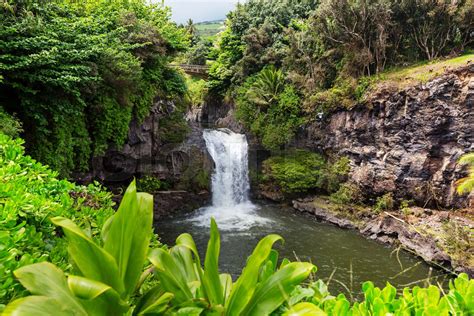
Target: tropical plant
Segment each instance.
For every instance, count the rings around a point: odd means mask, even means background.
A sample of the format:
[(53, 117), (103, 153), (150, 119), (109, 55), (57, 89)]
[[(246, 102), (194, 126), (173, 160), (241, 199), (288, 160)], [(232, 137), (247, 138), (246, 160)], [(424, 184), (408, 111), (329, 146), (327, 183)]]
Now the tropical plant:
[(61, 237), (56, 228), (47, 218), (58, 216), (64, 216), (72, 219), (94, 239), (99, 237), (100, 229), (108, 217), (113, 214), (111, 194), (96, 184), (92, 184), (86, 187), (77, 185), (65, 180), (58, 179), (58, 174), (24, 154), (23, 139), (13, 139), (0, 132), (0, 309), (12, 299), (26, 295), (25, 291), (14, 277), (13, 271), (23, 266), (38, 262), (49, 261), (57, 265), (68, 273), (72, 268), (68, 261), (65, 239)]
[(265, 108), (269, 107), (273, 102), (277, 100), (279, 94), (283, 91), (284, 87), (285, 79), (283, 73), (279, 70), (272, 66), (268, 66), (256, 75), (255, 79), (250, 87), (247, 91), (246, 96), (249, 101), (262, 107)]
[(459, 163), (464, 165), (468, 165), (468, 172), (469, 172), (468, 176), (458, 180), (456, 183), (457, 185), (457, 190), (458, 194), (462, 194), (469, 193), (474, 190), (474, 153), (468, 153), (461, 157), (459, 161)]
[(63, 217), (55, 217), (51, 219), (54, 224), (63, 229), (69, 243), (68, 251), (75, 268), (76, 275), (72, 273), (66, 277), (64, 273), (53, 264), (46, 262), (38, 263), (20, 268), (14, 272), (19, 281), (32, 295), (12, 302), (5, 308), (3, 315), (119, 315), (127, 313), (130, 309), (130, 299), (143, 280), (141, 276), (148, 251), (152, 232), (151, 228), (153, 215), (153, 198), (150, 194), (136, 192), (135, 180), (127, 189), (117, 212), (108, 219), (101, 232), (102, 240), (101, 244), (94, 242), (90, 236), (70, 220)]
[(136, 192), (134, 180), (127, 190), (116, 214), (108, 219), (101, 232), (102, 242), (96, 243), (82, 230), (70, 220), (63, 217), (54, 217), (51, 222), (63, 229), (69, 243), (68, 249), (76, 274), (65, 275), (60, 269), (51, 263), (44, 262), (22, 267), (14, 272), (21, 284), (33, 295), (12, 301), (5, 309), (3, 315), (119, 315), (133, 312), (133, 315), (168, 314), (198, 315), (202, 312), (224, 315), (267, 315), (279, 307), (298, 284), (305, 280), (315, 267), (309, 263), (283, 261), (277, 269), (278, 253), (272, 249), (273, 244), (283, 238), (277, 235), (269, 235), (259, 242), (237, 281), (233, 283), (230, 275), (218, 273), (218, 261), (220, 250), (220, 237), (215, 220), (211, 219), (211, 233), (203, 268), (195, 243), (189, 234), (179, 235), (176, 245), (168, 250), (158, 248), (153, 250), (148, 257), (154, 267), (154, 271), (159, 283), (138, 299), (134, 307), (131, 299), (151, 270), (147, 269), (142, 275), (150, 243), (153, 209), (152, 195)]
[(280, 311), (285, 315), (326, 315), (330, 316), (397, 315), (472, 315), (474, 311), (474, 280), (470, 280), (467, 275), (463, 273), (450, 282), (448, 294), (438, 287), (431, 285), (426, 288), (416, 286), (411, 289), (406, 288), (398, 295), (396, 288), (388, 283), (383, 289), (374, 286), (373, 282), (365, 282), (362, 286), (364, 297), (363, 301), (351, 304), (342, 293), (335, 297), (330, 294), (325, 284), (319, 280), (305, 288), (299, 287), (293, 292), (288, 301), (288, 306), (281, 306)]
[(316, 267), (309, 263), (284, 261), (277, 269), (278, 253), (271, 248), (276, 241), (283, 240), (279, 235), (270, 235), (262, 239), (257, 245), (237, 281), (233, 283), (230, 275), (218, 273), (218, 261), (220, 250), (220, 237), (215, 220), (211, 219), (211, 234), (204, 262), (204, 268), (201, 267), (200, 258), (195, 244), (190, 234), (183, 234), (178, 237), (175, 246), (167, 251), (163, 249), (155, 249), (150, 256), (150, 260), (156, 268), (155, 272), (160, 282), (159, 286), (153, 291), (173, 293), (168, 311), (180, 313), (210, 314), (215, 313), (219, 315), (268, 315), (279, 307), (298, 284), (305, 280)]

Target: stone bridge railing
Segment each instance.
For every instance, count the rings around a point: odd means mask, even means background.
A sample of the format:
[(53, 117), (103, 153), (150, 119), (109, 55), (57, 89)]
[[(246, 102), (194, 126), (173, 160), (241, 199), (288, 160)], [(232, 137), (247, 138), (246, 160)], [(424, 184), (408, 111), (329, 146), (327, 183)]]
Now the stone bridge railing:
[(195, 74), (208, 76), (207, 75), (210, 68), (209, 66), (203, 65), (183, 64), (173, 64), (172, 67), (180, 68), (184, 70), (183, 71), (189, 74)]

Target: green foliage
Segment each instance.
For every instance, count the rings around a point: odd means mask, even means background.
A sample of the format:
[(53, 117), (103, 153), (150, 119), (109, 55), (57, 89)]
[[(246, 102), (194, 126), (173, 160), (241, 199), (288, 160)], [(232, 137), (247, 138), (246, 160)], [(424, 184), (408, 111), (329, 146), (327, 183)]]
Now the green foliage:
[(23, 267), (15, 271), (15, 275), (21, 283), (32, 295), (12, 302), (5, 308), (4, 315), (30, 315), (35, 310), (40, 310), (45, 314), (55, 314), (60, 311), (65, 315), (117, 315), (126, 314), (130, 308), (130, 298), (143, 281), (141, 275), (148, 252), (152, 233), (153, 199), (151, 195), (137, 192), (133, 181), (125, 193), (117, 212), (108, 219), (101, 232), (101, 242), (97, 243), (85, 232), (70, 220), (63, 217), (55, 217), (51, 219), (54, 224), (62, 228), (68, 241), (68, 251), (75, 268), (77, 275), (69, 274), (67, 278), (63, 272), (51, 263), (38, 263)]
[(178, 108), (173, 111), (165, 117), (159, 120), (159, 132), (160, 138), (163, 142), (167, 143), (176, 144), (181, 143), (186, 137), (190, 130), (190, 128), (186, 122), (184, 118), (184, 111)]
[(264, 146), (269, 149), (274, 150), (287, 143), (292, 139), (298, 128), (304, 123), (304, 119), (301, 115), (300, 104), (300, 98), (293, 86), (285, 84), (283, 73), (271, 66), (265, 68), (259, 73), (253, 77), (249, 77), (244, 85), (239, 89), (236, 104), (236, 115), (252, 132), (261, 139)]
[(99, 229), (113, 212), (112, 207), (111, 194), (104, 191), (97, 185), (91, 185), (87, 187), (75, 185), (65, 180), (59, 180), (57, 174), (24, 154), (23, 141), (19, 139), (12, 139), (0, 132), (0, 245), (0, 304), (5, 304), (11, 299), (25, 294), (21, 287), (13, 277), (13, 271), (23, 266), (37, 262), (50, 261), (68, 272), (71, 268), (67, 260), (66, 244), (50, 221), (49, 217), (66, 216), (71, 218), (93, 238), (98, 239)]
[(207, 93), (206, 82), (205, 80), (199, 78), (188, 76), (186, 76), (187, 94), (187, 100), (189, 104), (192, 108), (200, 107), (204, 102), (205, 97)]
[(23, 131), (21, 122), (20, 122), (13, 116), (6, 113), (5, 112), (1, 106), (0, 108), (0, 133), (2, 133), (9, 136), (14, 138), (19, 137), (20, 133)]
[(375, 211), (378, 212), (390, 210), (393, 210), (395, 205), (394, 197), (392, 192), (384, 194), (384, 195), (377, 198), (376, 201), (374, 208)]
[(141, 176), (138, 180), (137, 187), (139, 191), (151, 193), (162, 190), (166, 190), (170, 189), (171, 186), (167, 181), (158, 179), (157, 177), (149, 175)]
[(3, 79), (0, 85), (0, 94), (7, 97), (0, 100), (0, 105), (9, 113), (15, 112), (24, 125), (24, 133), (28, 150), (34, 157), (66, 175), (72, 171), (83, 171), (88, 169), (91, 155), (101, 155), (109, 145), (122, 145), (126, 138), (131, 118), (143, 119), (157, 96), (164, 98), (185, 94), (184, 82), (176, 72), (167, 67), (168, 59), (186, 46), (187, 40), (185, 33), (170, 21), (168, 10), (141, 0), (113, 1), (113, 5), (106, 0), (88, 1), (80, 6), (78, 2), (65, 0), (49, 2), (38, 1), (20, 2), (9, 7), (0, 7), (0, 45), (2, 49), (0, 55), (0, 69)]
[(416, 286), (411, 289), (405, 288), (399, 295), (396, 289), (388, 283), (384, 289), (376, 288), (372, 282), (365, 282), (362, 286), (364, 297), (363, 301), (351, 304), (344, 295), (340, 294), (336, 297), (332, 296), (323, 282), (317, 281), (304, 288), (298, 287), (292, 294), (288, 301), (290, 305), (279, 309), (286, 315), (326, 315), (331, 316), (360, 315), (471, 315), (474, 311), (474, 280), (470, 280), (466, 274), (460, 274), (456, 279), (450, 282), (448, 294), (433, 285), (423, 288)]
[(195, 244), (190, 234), (181, 234), (176, 241), (176, 245), (168, 251), (159, 248), (151, 253), (150, 259), (155, 267), (163, 291), (174, 294), (167, 312), (184, 313), (189, 306), (193, 307), (196, 315), (217, 313), (221, 315), (267, 315), (280, 306), (295, 287), (304, 280), (314, 268), (313, 264), (297, 262), (289, 263), (285, 259), (278, 270), (277, 265), (277, 254), (272, 248), (273, 244), (282, 238), (276, 235), (270, 235), (262, 239), (248, 259), (247, 264), (239, 278), (233, 283), (230, 274), (219, 274), (217, 265), (220, 249), (220, 237), (215, 220), (211, 220), (211, 234), (204, 262), (204, 268), (202, 268), (200, 258)]
[(337, 204), (345, 205), (360, 202), (362, 193), (361, 193), (360, 189), (356, 184), (350, 183), (345, 183), (340, 186), (338, 190), (330, 195), (330, 201)]
[(187, 52), (185, 57), (188, 64), (201, 65), (206, 65), (208, 57), (209, 54), (212, 46), (212, 43), (208, 41), (202, 40), (198, 42), (192, 47)]
[(474, 153), (470, 153), (461, 157), (459, 161), (460, 164), (467, 165), (468, 167), (468, 176), (459, 180), (456, 182), (458, 195), (459, 194), (463, 194), (472, 192), (474, 189)]
[(321, 156), (315, 153), (303, 150), (287, 151), (284, 156), (275, 156), (268, 159), (263, 162), (263, 184), (276, 184), (285, 194), (302, 193), (312, 190), (321, 190), (331, 193), (337, 191), (341, 183), (344, 182), (347, 175), (350, 170), (349, 161), (348, 157), (343, 157), (333, 163), (328, 162)]
[[(303, 112), (297, 113), (303, 121), (312, 120), (318, 114), (330, 113), (339, 109), (349, 109), (359, 102), (363, 102), (366, 93), (373, 82), (380, 78), (374, 74), (380, 74), (384, 69), (449, 55), (453, 52), (460, 53), (472, 46), (474, 7), (472, 0), (452, 1), (421, 1), (416, 0), (398, 1), (374, 0), (369, 1), (333, 0), (312, 1), (308, 0), (289, 1), (285, 0), (267, 1), (251, 0), (239, 5), (228, 15), (225, 32), (221, 33), (218, 42), (217, 57), (209, 72), (209, 93), (230, 96), (248, 115), (241, 113), (240, 120), (250, 128), (249, 121), (255, 124), (252, 130), (259, 130), (264, 122), (256, 117), (261, 110), (248, 103), (268, 103), (261, 93), (257, 93), (257, 98), (252, 98), (251, 83), (265, 67), (272, 66), (280, 70), (286, 86), (291, 85), (297, 90)], [(291, 139), (294, 127), (279, 124), (273, 127), (274, 132), (269, 134), (267, 143), (284, 143), (286, 138), (278, 134), (290, 133), (286, 139)], [(253, 101), (244, 99), (246, 90)], [(267, 97), (272, 98), (271, 90), (267, 89)]]

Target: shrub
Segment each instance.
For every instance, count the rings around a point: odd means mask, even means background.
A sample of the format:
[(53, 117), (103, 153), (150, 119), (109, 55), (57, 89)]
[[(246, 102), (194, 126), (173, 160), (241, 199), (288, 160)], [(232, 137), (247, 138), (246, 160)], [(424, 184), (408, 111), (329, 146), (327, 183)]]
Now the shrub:
[[(142, 273), (150, 242), (153, 214), (152, 199), (150, 195), (137, 192), (133, 181), (125, 194), (117, 213), (110, 218), (102, 230), (102, 243), (96, 243), (83, 231), (70, 220), (62, 217), (55, 217), (51, 221), (62, 228), (69, 242), (69, 253), (78, 272), (67, 276), (53, 264), (43, 262), (16, 269), (15, 274), (32, 295), (12, 302), (5, 309), (5, 315), (26, 315), (41, 310), (44, 314), (77, 315), (132, 315), (169, 315), (268, 315), (282, 305), (295, 287), (305, 280), (316, 267), (311, 263), (282, 261), (278, 268), (278, 253), (272, 249), (273, 244), (283, 239), (277, 235), (268, 235), (258, 243), (240, 277), (234, 283), (230, 274), (219, 274), (218, 267), (220, 248), (220, 236), (215, 220), (211, 219), (211, 233), (203, 266), (192, 235), (182, 234), (176, 239), (176, 245), (168, 250), (156, 248), (147, 255), (154, 269), (147, 269)], [(138, 292), (144, 279), (153, 271), (159, 282), (143, 295), (138, 297), (136, 303), (130, 298)]]
[(350, 169), (348, 157), (343, 157), (332, 163), (327, 162), (321, 155), (303, 150), (287, 151), (284, 156), (274, 156), (264, 161), (262, 183), (275, 183), (285, 194), (302, 193), (311, 190), (319, 189), (329, 193), (337, 191), (340, 184), (345, 180), (346, 176)]
[(5, 112), (4, 111), (0, 105), (0, 133), (6, 134), (7, 135), (11, 137), (19, 137), (19, 136), (22, 131), (22, 124), (15, 117), (10, 115)]
[(300, 97), (293, 86), (285, 83), (283, 73), (273, 67), (266, 67), (258, 74), (247, 79), (243, 86), (238, 89), (236, 103), (236, 115), (252, 133), (260, 139), (265, 148), (272, 150), (277, 150), (283, 145), (291, 141), (299, 127), (305, 122), (305, 118), (301, 115), (300, 102)]
[(379, 212), (393, 209), (395, 204), (392, 191), (391, 193), (387, 193), (382, 196), (377, 198), (376, 201), (374, 208), (375, 212)]
[(157, 177), (149, 175), (146, 175), (138, 179), (138, 183), (137, 184), (138, 190), (145, 192), (152, 193), (161, 190), (168, 190), (171, 186), (167, 181), (159, 179)]
[(350, 183), (345, 183), (340, 186), (338, 190), (330, 195), (330, 199), (333, 203), (340, 204), (347, 204), (356, 203), (360, 201), (361, 199), (361, 193), (360, 189), (356, 184)]
[(302, 150), (297, 150), (292, 152), (288, 152), (285, 156), (277, 156), (269, 158), (263, 162), (263, 178), (264, 182), (275, 182), (281, 189), (285, 193), (301, 193), (318, 187), (318, 183), (325, 167), (325, 162), (321, 155)]
[(113, 212), (112, 207), (111, 194), (104, 191), (96, 184), (86, 187), (76, 185), (65, 180), (58, 179), (58, 173), (52, 171), (47, 167), (24, 155), (23, 141), (19, 139), (13, 139), (0, 133), (0, 240), (2, 246), (0, 250), (0, 304), (4, 304), (13, 298), (24, 295), (25, 292), (13, 276), (13, 271), (23, 266), (36, 262), (49, 261), (68, 271), (72, 268), (68, 263), (65, 242), (48, 218), (56, 216), (66, 216), (71, 218), (93, 238), (98, 238), (99, 229)]
[(278, 314), (291, 315), (339, 316), (360, 315), (472, 315), (474, 311), (474, 280), (470, 280), (468, 276), (463, 273), (454, 280), (450, 281), (448, 293), (433, 285), (423, 288), (416, 286), (411, 289), (405, 288), (397, 293), (397, 289), (388, 283), (383, 289), (374, 286), (372, 282), (365, 282), (362, 286), (364, 300), (352, 304), (342, 293), (334, 297), (329, 293), (326, 285), (320, 280), (312, 283), (307, 287), (298, 287), (287, 300), (287, 305), (281, 307)]

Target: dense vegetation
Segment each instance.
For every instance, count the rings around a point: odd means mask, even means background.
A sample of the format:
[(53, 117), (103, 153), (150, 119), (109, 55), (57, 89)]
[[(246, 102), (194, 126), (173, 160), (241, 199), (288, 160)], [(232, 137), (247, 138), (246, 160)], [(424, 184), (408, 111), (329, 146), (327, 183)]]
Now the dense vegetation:
[[(155, 98), (180, 98), (186, 91), (184, 80), (174, 69), (167, 67), (171, 57), (188, 46), (188, 36), (185, 30), (178, 27), (169, 20), (170, 11), (160, 5), (152, 5), (143, 0), (116, 1), (96, 0), (82, 1), (57, 0), (53, 1), (1, 1), (0, 6), (0, 101), (0, 126), (11, 126), (2, 113), (14, 114), (22, 123), (28, 152), (35, 158), (66, 175), (72, 171), (84, 171), (88, 169), (91, 156), (102, 154), (110, 146), (123, 144), (127, 136), (129, 124), (132, 119), (141, 120), (146, 116)], [(170, 116), (169, 126), (176, 129), (178, 135), (183, 133), (183, 112), (178, 109), (179, 114), (165, 113)]]
[[(451, 282), (448, 294), (436, 287), (404, 289), (402, 295), (397, 295), (397, 290), (389, 284), (383, 289), (379, 289), (370, 282), (363, 283), (364, 301), (352, 303), (342, 293), (335, 297), (330, 295), (325, 284), (321, 281), (304, 282), (316, 268), (313, 264), (304, 262), (279, 261), (277, 252), (271, 247), (283, 238), (277, 235), (268, 235), (259, 242), (238, 279), (234, 282), (229, 274), (219, 274), (220, 235), (215, 220), (211, 219), (211, 231), (203, 266), (192, 235), (182, 234), (177, 238), (175, 246), (169, 249), (157, 248), (149, 251), (152, 217), (152, 195), (137, 192), (133, 182), (127, 190), (118, 211), (108, 219), (101, 232), (101, 239), (95, 241), (71, 220), (63, 217), (51, 218), (54, 224), (62, 228), (69, 243), (68, 251), (75, 268), (73, 274), (66, 275), (54, 265), (46, 262), (25, 266), (15, 271), (15, 275), (32, 295), (11, 302), (4, 310), (4, 315), (28, 315), (40, 313), (46, 315), (255, 315), (466, 315), (474, 313), (474, 281), (463, 274)], [(156, 278), (154, 286), (147, 290), (142, 283), (148, 278)], [(146, 259), (152, 264), (144, 271)]]
[[(329, 162), (320, 155), (310, 152), (302, 150), (297, 150), (293, 151), (287, 151), (282, 155), (276, 155), (264, 161), (263, 166), (261, 183), (261, 187), (267, 190), (279, 192), (290, 196), (296, 193), (306, 193), (310, 191), (318, 190), (323, 193), (334, 193), (339, 190), (341, 183), (345, 181), (350, 168), (348, 158), (344, 157), (336, 161)], [(278, 187), (270, 187), (275, 184)]]
[[(249, 0), (229, 14), (225, 31), (220, 34), (217, 50), (209, 55), (215, 58), (210, 71), (209, 89), (213, 95), (225, 95), (235, 103), (242, 122), (263, 141), (265, 147), (272, 149), (288, 143), (297, 128), (309, 120), (323, 119), (325, 114), (339, 108), (349, 108), (363, 99), (364, 93), (373, 82), (384, 76), (384, 70), (392, 67), (432, 60), (443, 56), (460, 54), (473, 46), (474, 14), (474, 4), (472, 0), (453, 1), (407, 0), (386, 1), (382, 0), (359, 1), (345, 0), (285, 0), (271, 1)], [(260, 96), (264, 95), (270, 98), (260, 103), (261, 98), (251, 98), (247, 91), (257, 89)], [(286, 98), (282, 101), (279, 94), (286, 90)], [(262, 127), (262, 121), (270, 123)], [(275, 75), (269, 77), (270, 69)]]
[(96, 185), (91, 185), (87, 187), (79, 186), (65, 180), (58, 179), (58, 173), (51, 170), (24, 154), (23, 140), (19, 139), (13, 139), (0, 133), (0, 272), (0, 305), (5, 304), (11, 299), (26, 293), (14, 278), (13, 271), (22, 266), (37, 262), (50, 261), (66, 271), (70, 270), (71, 266), (68, 262), (66, 242), (49, 219), (56, 216), (65, 216), (72, 219), (93, 238), (97, 238), (99, 232), (107, 217), (113, 214), (111, 196)]

